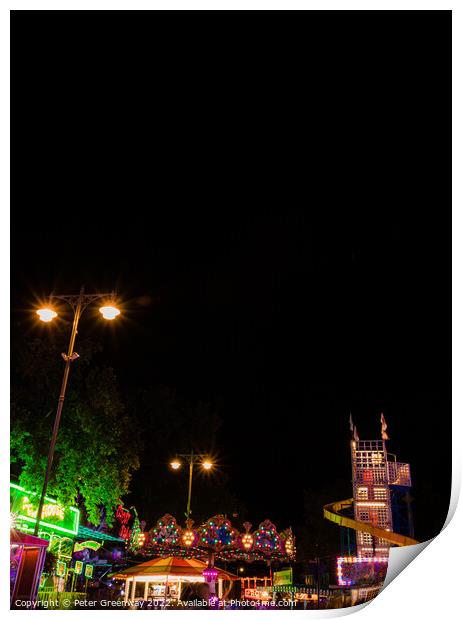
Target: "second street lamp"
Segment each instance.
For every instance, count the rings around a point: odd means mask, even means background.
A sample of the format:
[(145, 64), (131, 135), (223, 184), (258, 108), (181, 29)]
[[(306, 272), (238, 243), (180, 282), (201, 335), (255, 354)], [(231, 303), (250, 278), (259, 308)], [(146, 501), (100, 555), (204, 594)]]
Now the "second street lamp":
[(73, 322), (67, 354), (62, 353), (65, 364), (60, 394), (57, 407), (49, 449), (43, 485), (37, 513), (34, 531), (34, 535), (38, 535), (39, 526), (41, 518), (51, 470), (66, 391), (70, 369), (70, 363), (80, 356), (74, 351), (74, 347), (77, 334), (77, 330), (80, 318), (85, 309), (92, 303), (101, 299), (110, 300), (100, 310), (103, 317), (108, 320), (112, 320), (121, 312), (111, 303), (114, 298), (114, 294), (85, 294), (83, 285), (78, 295), (50, 295), (50, 305), (37, 310), (36, 313), (42, 322), (51, 322), (54, 318), (58, 316), (56, 311), (50, 306), (53, 299), (64, 301), (72, 308), (73, 314)]
[(177, 470), (181, 468), (182, 460), (186, 461), (189, 466), (189, 474), (188, 493), (187, 508), (185, 513), (186, 519), (189, 519), (192, 511), (191, 510), (192, 483), (193, 475), (194, 465), (198, 465), (208, 472), (213, 468), (213, 464), (207, 456), (208, 455), (191, 453), (187, 454), (179, 454), (175, 459), (170, 462), (170, 466), (173, 470)]

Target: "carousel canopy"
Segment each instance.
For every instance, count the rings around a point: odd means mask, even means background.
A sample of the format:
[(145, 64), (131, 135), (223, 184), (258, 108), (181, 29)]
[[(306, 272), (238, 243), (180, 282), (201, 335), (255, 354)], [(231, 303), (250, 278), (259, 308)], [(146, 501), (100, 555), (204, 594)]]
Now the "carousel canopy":
[[(165, 558), (158, 558), (130, 567), (123, 571), (110, 575), (116, 579), (122, 579), (162, 575), (174, 576), (178, 577), (187, 576), (202, 576), (203, 571), (207, 568), (207, 564), (201, 561), (191, 558), (190, 559), (173, 557), (167, 557)], [(217, 579), (234, 580), (238, 579), (237, 576), (224, 570), (214, 567), (218, 574)]]

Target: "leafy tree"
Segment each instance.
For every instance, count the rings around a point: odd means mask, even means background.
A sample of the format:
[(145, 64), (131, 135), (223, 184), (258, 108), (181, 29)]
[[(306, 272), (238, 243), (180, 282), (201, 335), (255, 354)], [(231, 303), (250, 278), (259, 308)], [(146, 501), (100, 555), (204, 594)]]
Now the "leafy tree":
[[(48, 490), (62, 505), (84, 504), (89, 523), (99, 524), (103, 510), (108, 524), (112, 524), (112, 515), (120, 497), (128, 493), (132, 472), (139, 467), (138, 453), (140, 446), (136, 420), (126, 412), (117, 385), (114, 369), (97, 363), (100, 347), (88, 340), (79, 340), (78, 347), (80, 358), (73, 362), (65, 401)], [(12, 468), (22, 486), (39, 494), (42, 487), (49, 444), (63, 369), (61, 352), (66, 350), (67, 331), (54, 329), (53, 334), (44, 332), (40, 338), (16, 341), (12, 353), (12, 393), (11, 454)]]

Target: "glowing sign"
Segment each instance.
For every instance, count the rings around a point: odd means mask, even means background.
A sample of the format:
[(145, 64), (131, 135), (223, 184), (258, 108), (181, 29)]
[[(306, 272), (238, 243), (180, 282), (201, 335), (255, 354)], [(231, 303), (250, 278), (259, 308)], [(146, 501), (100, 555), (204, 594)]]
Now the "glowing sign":
[(81, 561), (76, 561), (75, 564), (74, 568), (74, 572), (79, 575), (82, 573), (83, 566), (83, 562)]
[(127, 524), (132, 516), (128, 510), (124, 509), (122, 505), (119, 505), (116, 512), (115, 516), (121, 525), (119, 532), (119, 537), (129, 541), (131, 535), (131, 531)]
[(86, 564), (84, 574), (86, 578), (92, 578), (93, 572), (93, 568), (94, 568), (92, 564)]
[(98, 542), (90, 540), (79, 543), (75, 543), (74, 550), (74, 552), (78, 552), (82, 551), (87, 548), (91, 549), (94, 551), (98, 550), (102, 545)]
[(67, 565), (66, 562), (59, 560), (57, 562), (56, 568), (56, 572), (57, 576), (62, 577), (64, 577), (66, 573), (66, 569)]
[[(75, 536), (78, 532), (80, 513), (78, 509), (74, 507), (63, 507), (58, 504), (56, 500), (46, 496), (42, 512), (42, 516), (39, 525), (42, 532), (48, 532), (55, 531)], [(17, 523), (16, 528), (26, 532), (33, 532), (36, 521), (37, 509), (38, 501), (35, 504), (34, 499), (38, 500), (35, 493), (27, 491), (22, 487), (10, 482), (10, 510), (16, 514), (16, 519)]]
[(244, 589), (244, 598), (247, 599), (253, 600), (268, 601), (270, 597), (270, 593), (266, 590), (262, 590), (249, 588)]
[(385, 579), (388, 562), (388, 557), (361, 557), (347, 556), (347, 557), (337, 557), (337, 572), (338, 584), (342, 586), (349, 586), (363, 583), (370, 584), (372, 580), (381, 581)]
[(119, 522), (124, 525), (127, 525), (131, 517), (131, 513), (128, 510), (124, 509), (122, 505), (119, 505), (116, 512), (116, 517)]
[[(42, 511), (42, 518), (45, 519), (52, 517), (62, 520), (64, 519), (64, 509), (57, 504), (44, 504)], [(22, 510), (27, 516), (36, 518), (37, 514), (37, 508), (32, 504), (27, 496), (24, 496), (22, 503)]]
[(273, 574), (273, 585), (276, 586), (287, 585), (291, 585), (293, 582), (292, 568), (287, 569), (279, 571), (275, 571)]

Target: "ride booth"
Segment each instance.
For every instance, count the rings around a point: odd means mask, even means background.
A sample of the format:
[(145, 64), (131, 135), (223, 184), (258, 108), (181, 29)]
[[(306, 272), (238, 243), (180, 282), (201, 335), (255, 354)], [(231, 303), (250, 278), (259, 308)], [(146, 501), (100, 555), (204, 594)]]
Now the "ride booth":
[(27, 602), (32, 603), (36, 601), (38, 589), (45, 559), (48, 541), (10, 528), (10, 609), (16, 609), (27, 608)]
[[(111, 575), (114, 580), (125, 580), (124, 599), (126, 603), (130, 601), (134, 602), (143, 600), (161, 604), (168, 601), (177, 601), (181, 599), (183, 589), (190, 584), (199, 583), (204, 583), (208, 581), (208, 565), (204, 562), (192, 558), (188, 559), (184, 558), (168, 557), (164, 558), (156, 558)], [(238, 577), (222, 569), (215, 569), (214, 573), (217, 583), (217, 595), (220, 600), (223, 596), (224, 590), (224, 582), (230, 582), (238, 579)]]

